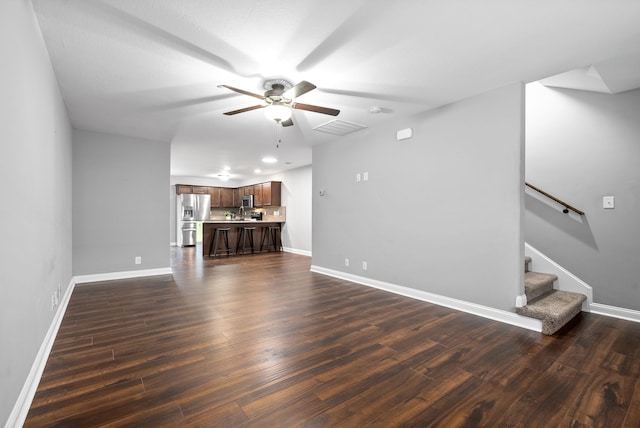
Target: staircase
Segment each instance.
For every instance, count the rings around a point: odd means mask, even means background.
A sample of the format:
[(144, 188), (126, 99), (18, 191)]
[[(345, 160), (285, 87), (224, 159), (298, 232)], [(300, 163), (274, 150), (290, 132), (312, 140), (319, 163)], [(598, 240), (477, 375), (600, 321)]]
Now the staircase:
[(525, 294), (527, 298), (527, 305), (516, 309), (516, 313), (525, 316), (541, 320), (542, 322), (542, 333), (546, 335), (552, 335), (582, 311), (582, 304), (586, 300), (586, 296), (582, 294), (553, 289), (553, 284), (557, 279), (556, 275), (529, 271), (529, 266), (531, 262), (531, 257), (525, 257), (524, 267), (525, 271)]

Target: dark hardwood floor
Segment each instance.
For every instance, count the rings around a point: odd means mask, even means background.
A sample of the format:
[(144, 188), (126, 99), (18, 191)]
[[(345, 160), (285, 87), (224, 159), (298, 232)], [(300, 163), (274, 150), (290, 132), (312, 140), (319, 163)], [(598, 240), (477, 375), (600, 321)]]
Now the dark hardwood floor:
[(640, 427), (640, 324), (584, 313), (577, 322), (552, 337), (360, 285), (310, 272), (310, 258), (288, 253), (253, 255), (217, 260), (199, 258), (198, 248), (172, 249), (173, 276), (112, 281), (76, 286), (26, 422), (27, 427), (56, 426), (80, 427), (117, 426), (162, 427), (194, 426), (227, 427), (362, 427), (429, 426), (456, 427)]

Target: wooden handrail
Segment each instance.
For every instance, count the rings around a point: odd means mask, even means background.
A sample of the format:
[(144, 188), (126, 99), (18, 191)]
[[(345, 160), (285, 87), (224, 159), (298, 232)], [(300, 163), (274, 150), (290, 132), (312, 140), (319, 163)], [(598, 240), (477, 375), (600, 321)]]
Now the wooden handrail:
[(582, 211), (566, 203), (559, 199), (540, 189), (526, 182), (525, 181), (525, 185), (547, 197), (551, 199), (566, 208), (562, 212), (566, 214), (570, 210), (580, 215), (582, 215), (586, 214)]

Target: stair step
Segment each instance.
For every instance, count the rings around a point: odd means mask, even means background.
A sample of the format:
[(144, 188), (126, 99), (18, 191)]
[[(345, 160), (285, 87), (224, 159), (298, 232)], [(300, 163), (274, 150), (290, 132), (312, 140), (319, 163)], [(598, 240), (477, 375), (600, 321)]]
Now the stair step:
[(524, 263), (525, 274), (527, 272), (529, 272), (529, 266), (532, 260), (532, 258), (528, 256), (525, 256)]
[(537, 272), (525, 272), (525, 293), (528, 302), (532, 302), (539, 297), (553, 290), (553, 282), (559, 278), (555, 275)]
[(521, 315), (541, 320), (542, 322), (542, 333), (548, 335), (552, 335), (573, 318), (582, 311), (582, 303), (586, 300), (586, 296), (576, 293), (557, 290), (552, 291), (538, 299), (521, 308), (516, 308), (516, 312)]

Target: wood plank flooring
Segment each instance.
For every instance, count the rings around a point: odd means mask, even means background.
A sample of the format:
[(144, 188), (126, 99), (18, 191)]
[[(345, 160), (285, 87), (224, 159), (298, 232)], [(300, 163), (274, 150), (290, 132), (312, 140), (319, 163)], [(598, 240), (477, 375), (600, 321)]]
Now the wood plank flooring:
[(72, 296), (26, 422), (25, 427), (61, 426), (70, 427), (299, 427), (393, 427), (398, 426), (481, 427), (640, 427), (640, 324), (586, 313), (552, 337), (311, 272), (310, 258), (285, 252), (218, 259), (200, 258), (199, 248), (172, 249), (173, 275), (78, 285)]

